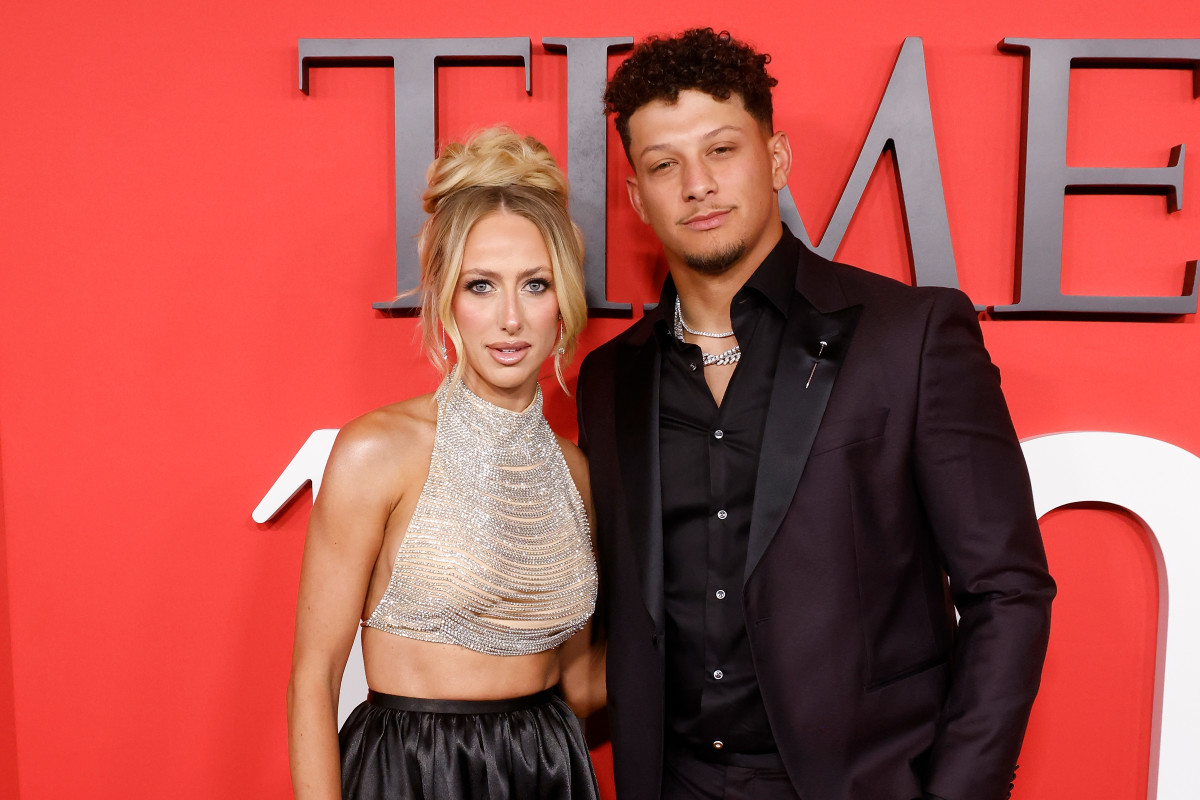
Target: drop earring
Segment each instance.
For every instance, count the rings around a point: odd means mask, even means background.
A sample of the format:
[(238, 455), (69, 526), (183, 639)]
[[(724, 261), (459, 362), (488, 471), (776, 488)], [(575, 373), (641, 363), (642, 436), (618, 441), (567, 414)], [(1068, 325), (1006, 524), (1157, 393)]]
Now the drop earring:
[(559, 384), (566, 394), (570, 395), (563, 373), (563, 365), (562, 363), (566, 353), (565, 332), (563, 320), (561, 314), (559, 314), (559, 335), (558, 344), (554, 351), (553, 361), (555, 374)]
[(439, 323), (441, 337), (440, 346), (440, 354), (443, 360), (448, 362), (448, 352), (446, 344), (445, 329), (443, 324)]

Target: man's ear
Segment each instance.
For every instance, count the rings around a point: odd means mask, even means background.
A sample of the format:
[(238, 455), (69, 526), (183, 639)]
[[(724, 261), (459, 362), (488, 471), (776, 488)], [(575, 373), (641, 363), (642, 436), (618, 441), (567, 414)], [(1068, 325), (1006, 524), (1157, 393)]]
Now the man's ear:
[(768, 150), (772, 159), (772, 184), (775, 191), (780, 191), (786, 186), (792, 165), (792, 152), (786, 132), (778, 131), (768, 141)]
[(632, 174), (626, 178), (626, 187), (631, 205), (636, 213), (643, 223), (649, 224), (649, 220), (644, 210), (640, 195), (640, 190), (636, 174)]

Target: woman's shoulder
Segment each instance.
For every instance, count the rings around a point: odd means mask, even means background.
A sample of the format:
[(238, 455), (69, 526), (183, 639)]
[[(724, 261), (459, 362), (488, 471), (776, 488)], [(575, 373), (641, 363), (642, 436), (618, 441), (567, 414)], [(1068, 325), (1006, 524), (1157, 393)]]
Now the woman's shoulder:
[(339, 430), (330, 459), (331, 463), (350, 471), (404, 469), (414, 463), (427, 463), (432, 450), (436, 431), (437, 407), (434, 394), (430, 393), (381, 407), (353, 419)]
[(383, 406), (366, 413), (347, 424), (347, 428), (353, 427), (365, 434), (389, 436), (419, 435), (424, 432), (432, 433), (435, 428), (437, 419), (437, 406), (435, 393), (428, 393)]

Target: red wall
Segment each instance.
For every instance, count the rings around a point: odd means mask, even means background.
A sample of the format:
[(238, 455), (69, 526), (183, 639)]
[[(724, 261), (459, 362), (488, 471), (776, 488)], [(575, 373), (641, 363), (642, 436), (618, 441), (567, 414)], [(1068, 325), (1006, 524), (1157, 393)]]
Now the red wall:
[[(384, 69), (316, 69), (310, 97), (297, 90), (298, 37), (530, 36), (533, 40), (533, 95), (527, 97), (519, 68), (450, 68), (439, 72), (441, 137), (501, 120), (538, 136), (565, 157), (566, 59), (542, 51), (541, 37), (643, 35), (699, 23), (727, 27), (775, 56), (777, 127), (789, 131), (797, 159), (790, 185), (814, 239), (818, 239), (847, 179), (905, 36), (922, 36), (950, 225), (962, 287), (980, 304), (1013, 301), (1024, 61), (995, 49), (1002, 37), (1200, 37), (1200, 7), (1190, 0), (1144, 4), (1015, 0), (1007, 4), (841, 2), (834, 4), (692, 2), (683, 6), (614, 0), (602, 4), (338, 1), (68, 3), (51, 1), (6, 5), (0, 32), (0, 549), (8, 571), (0, 574), (0, 796), (34, 800), (69, 797), (288, 798), (284, 705), (307, 496), (267, 526), (251, 522), (250, 512), (309, 433), (434, 386), (435, 376), (416, 351), (413, 320), (380, 316), (370, 304), (394, 295), (391, 71)], [(1043, 521), (1052, 568), (1061, 586), (1042, 695), (1034, 712), (1014, 798), (1025, 800), (1122, 800), (1145, 796), (1157, 606), (1154, 561), (1144, 532), (1129, 516), (1086, 508), (1054, 512)], [(1066, 199), (1065, 291), (1102, 294), (1178, 294), (1184, 262), (1200, 256), (1200, 105), (1186, 70), (1105, 70), (1075, 73), (1072, 83), (1069, 163), (1108, 166), (1164, 166), (1171, 146), (1188, 144), (1182, 210), (1168, 217), (1162, 197), (1073, 197)], [(1152, 436), (1200, 454), (1200, 423), (1192, 408), (1200, 390), (1200, 329), (1190, 317), (1163, 322), (984, 321), (1021, 437), (1068, 430), (1109, 430)], [(625, 206), (623, 156), (611, 136), (608, 241), (612, 300), (652, 301), (664, 271), (654, 240)], [(902, 279), (909, 273), (894, 173), (882, 161), (838, 257)], [(549, 391), (551, 422), (573, 436), (573, 401)], [(589, 348), (619, 331), (627, 321), (595, 320), (584, 337)]]

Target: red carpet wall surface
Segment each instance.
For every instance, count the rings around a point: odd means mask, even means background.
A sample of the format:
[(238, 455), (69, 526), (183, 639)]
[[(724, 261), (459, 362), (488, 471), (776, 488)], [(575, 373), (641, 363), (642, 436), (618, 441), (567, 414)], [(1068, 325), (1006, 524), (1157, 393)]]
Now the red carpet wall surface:
[[(630, 173), (614, 131), (599, 127), (599, 84), (628, 51), (605, 44), (703, 24), (727, 29), (773, 55), (777, 127), (791, 134), (793, 215), (821, 252), (907, 282), (956, 282), (981, 309), (984, 337), (1000, 370), (1018, 432), (1035, 452), (1047, 550), (1060, 591), (1041, 695), (1034, 709), (1013, 796), (1022, 800), (1142, 800), (1183, 800), (1179, 781), (1197, 768), (1174, 754), (1197, 743), (1200, 706), (1178, 670), (1200, 633), (1194, 489), (1200, 445), (1200, 344), (1190, 263), (1200, 257), (1200, 5), (1184, 0), (1135, 5), (1115, 2), (907, 3), (644, 3), (339, 2), (47, 3), (8, 4), (0, 23), (0, 559), (0, 798), (290, 798), (284, 705), (301, 550), (312, 497), (306, 488), (262, 524), (250, 517), (313, 431), (333, 428), (374, 407), (432, 389), (438, 378), (417, 351), (413, 318), (373, 308), (405, 289), (416, 254), (406, 224), (419, 205), (406, 170), (430, 161), (438, 144), (500, 121), (543, 139), (589, 193), (573, 207), (607, 235), (590, 234), (594, 300), (633, 310), (595, 315), (582, 340), (585, 352), (622, 330), (655, 298), (666, 270), (657, 242), (627, 206), (623, 180)], [(388, 39), (351, 68), (313, 56), (301, 91), (301, 50), (335, 39)], [(574, 405), (546, 379), (550, 423), (574, 437)], [(428, 40), (502, 38), (483, 62)], [(395, 107), (394, 77), (407, 77), (430, 101)], [(1137, 436), (1081, 441), (1047, 435), (1083, 431)], [(610, 792), (608, 756), (598, 752), (598, 772)]]

